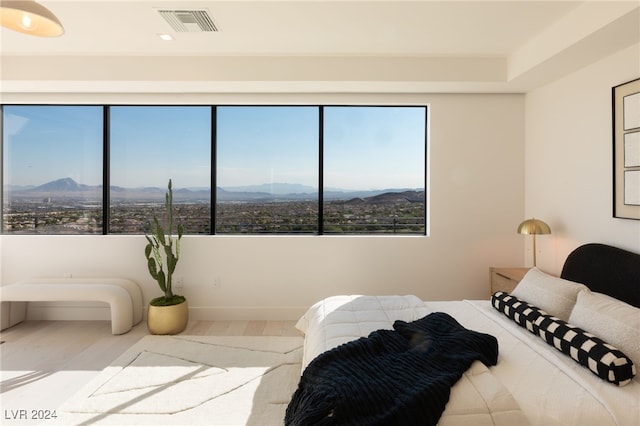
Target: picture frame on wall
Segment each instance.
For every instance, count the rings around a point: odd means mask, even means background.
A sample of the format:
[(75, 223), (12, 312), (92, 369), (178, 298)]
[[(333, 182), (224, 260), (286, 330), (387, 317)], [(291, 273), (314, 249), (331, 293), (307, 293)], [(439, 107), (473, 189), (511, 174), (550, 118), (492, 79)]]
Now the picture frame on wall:
[(613, 216), (617, 218), (635, 219), (640, 221), (640, 78), (612, 87), (613, 138)]

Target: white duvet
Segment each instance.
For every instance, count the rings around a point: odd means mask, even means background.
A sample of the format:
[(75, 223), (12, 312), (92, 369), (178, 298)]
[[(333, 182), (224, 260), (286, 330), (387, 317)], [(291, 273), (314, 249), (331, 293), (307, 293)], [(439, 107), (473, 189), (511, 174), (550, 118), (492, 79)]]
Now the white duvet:
[(379, 329), (391, 329), (395, 320), (413, 321), (433, 312), (446, 312), (467, 328), (495, 336), (499, 343), (498, 365), (488, 368), (476, 361), (452, 389), (451, 398), (438, 424), (489, 424), (512, 425), (520, 424), (547, 425), (640, 425), (640, 382), (634, 381), (625, 387), (619, 387), (602, 380), (586, 369), (493, 309), (488, 301), (425, 302), (414, 296), (335, 296), (323, 300), (312, 306), (296, 324), (305, 335), (305, 347), (303, 357), (303, 368), (320, 353)]

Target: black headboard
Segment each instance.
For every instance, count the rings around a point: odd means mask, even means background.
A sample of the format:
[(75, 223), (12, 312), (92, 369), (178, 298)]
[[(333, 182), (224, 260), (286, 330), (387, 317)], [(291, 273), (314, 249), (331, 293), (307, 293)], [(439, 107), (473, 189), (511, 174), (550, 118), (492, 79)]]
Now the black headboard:
[(640, 255), (629, 251), (603, 244), (591, 243), (579, 247), (569, 254), (564, 264), (561, 275), (564, 279), (585, 284), (593, 291), (609, 295), (637, 307), (640, 307)]

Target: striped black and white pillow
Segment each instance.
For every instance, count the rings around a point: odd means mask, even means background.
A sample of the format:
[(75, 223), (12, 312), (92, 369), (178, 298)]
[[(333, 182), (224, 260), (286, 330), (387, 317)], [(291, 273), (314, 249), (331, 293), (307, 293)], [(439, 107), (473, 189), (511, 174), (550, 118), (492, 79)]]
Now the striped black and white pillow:
[(546, 313), (540, 309), (504, 292), (496, 292), (492, 297), (492, 305), (497, 310), (534, 334), (538, 335), (549, 344), (570, 357), (603, 379), (619, 386), (623, 386), (629, 383), (636, 374), (636, 367), (629, 357), (616, 348), (590, 333)]

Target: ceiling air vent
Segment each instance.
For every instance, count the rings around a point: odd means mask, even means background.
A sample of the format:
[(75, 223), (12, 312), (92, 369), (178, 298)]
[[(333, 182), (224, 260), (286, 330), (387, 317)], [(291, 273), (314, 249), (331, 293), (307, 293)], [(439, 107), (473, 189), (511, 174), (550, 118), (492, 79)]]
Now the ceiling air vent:
[(159, 14), (170, 24), (174, 31), (179, 32), (217, 32), (218, 30), (208, 13), (208, 11), (204, 9), (198, 10), (158, 10)]

